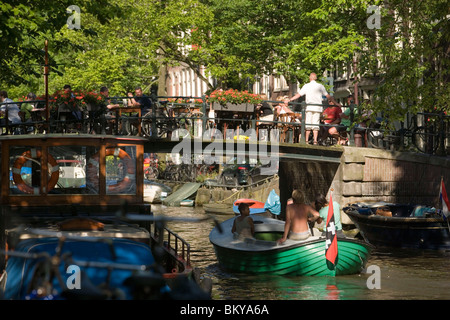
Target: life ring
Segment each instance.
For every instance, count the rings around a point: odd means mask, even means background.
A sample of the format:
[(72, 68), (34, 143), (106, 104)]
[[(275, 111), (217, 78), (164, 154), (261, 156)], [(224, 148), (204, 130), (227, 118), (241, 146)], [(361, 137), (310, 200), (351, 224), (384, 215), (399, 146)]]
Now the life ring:
[[(15, 160), (13, 167), (12, 172), (13, 179), (18, 189), (23, 192), (29, 194), (39, 194), (39, 187), (32, 187), (27, 185), (23, 180), (21, 174), (21, 170), (24, 164), (29, 160), (36, 159), (40, 159), (42, 156), (42, 152), (39, 150), (33, 148), (25, 152)], [(59, 177), (59, 166), (54, 158), (48, 153), (47, 158), (49, 166), (49, 170), (51, 173), (50, 179), (48, 180), (47, 187), (47, 192), (53, 189), (58, 181)]]
[[(135, 175), (135, 165), (131, 157), (123, 149), (119, 148), (110, 147), (106, 149), (106, 156), (113, 155), (120, 158), (123, 162), (126, 168), (127, 168), (127, 172), (124, 178), (116, 184), (107, 186), (107, 190), (111, 192), (120, 192), (128, 189), (134, 179)], [(99, 178), (98, 174), (99, 162), (99, 152), (98, 152), (92, 156), (88, 162), (86, 175), (90, 180), (90, 185), (96, 190), (98, 190)]]

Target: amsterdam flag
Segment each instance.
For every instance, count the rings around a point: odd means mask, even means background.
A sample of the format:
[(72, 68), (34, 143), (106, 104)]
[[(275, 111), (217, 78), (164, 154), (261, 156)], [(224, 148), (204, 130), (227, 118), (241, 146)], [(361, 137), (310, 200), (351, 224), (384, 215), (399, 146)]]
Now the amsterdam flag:
[(326, 248), (325, 252), (326, 260), (332, 264), (335, 266), (338, 252), (337, 239), (335, 224), (334, 215), (333, 202), (331, 192), (330, 193), (330, 198), (329, 202), (327, 219), (326, 226)]

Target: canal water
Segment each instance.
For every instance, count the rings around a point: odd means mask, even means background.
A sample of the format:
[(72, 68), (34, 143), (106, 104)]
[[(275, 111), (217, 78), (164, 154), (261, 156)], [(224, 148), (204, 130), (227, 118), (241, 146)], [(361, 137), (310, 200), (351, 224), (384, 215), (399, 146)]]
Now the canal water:
[[(218, 263), (212, 245), (209, 241), (209, 234), (214, 227), (214, 223), (211, 219), (201, 222), (170, 222), (167, 226), (191, 244), (191, 261), (193, 266), (199, 268), (204, 277), (209, 277), (212, 281), (212, 299), (217, 300), (437, 300), (445, 300), (450, 299), (450, 252), (438, 251), (388, 249), (376, 248), (368, 261), (365, 272), (355, 275), (335, 277), (302, 277), (298, 276), (252, 275), (232, 273), (223, 270)], [(163, 215), (171, 217), (180, 217), (199, 218), (207, 215), (202, 208), (184, 207), (168, 207), (161, 205), (152, 205), (152, 210), (155, 215)], [(219, 222), (235, 217), (232, 215), (214, 215)]]

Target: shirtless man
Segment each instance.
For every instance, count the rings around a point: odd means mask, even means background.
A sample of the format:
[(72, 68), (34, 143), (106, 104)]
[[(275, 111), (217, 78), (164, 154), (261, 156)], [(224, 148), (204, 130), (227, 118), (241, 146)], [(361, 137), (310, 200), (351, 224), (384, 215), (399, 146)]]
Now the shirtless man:
[(285, 224), (284, 233), (282, 238), (278, 240), (278, 243), (281, 244), (285, 242), (289, 234), (289, 239), (294, 240), (305, 240), (311, 235), (309, 229), (308, 220), (313, 221), (317, 220), (320, 217), (319, 212), (310, 206), (304, 203), (304, 198), (302, 193), (299, 189), (295, 189), (292, 194), (293, 203), (288, 205), (286, 209), (286, 219)]

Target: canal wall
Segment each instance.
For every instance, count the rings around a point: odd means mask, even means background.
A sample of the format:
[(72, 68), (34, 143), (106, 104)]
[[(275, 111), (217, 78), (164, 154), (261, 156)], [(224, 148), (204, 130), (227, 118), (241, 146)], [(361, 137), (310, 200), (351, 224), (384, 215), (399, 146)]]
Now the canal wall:
[(335, 191), (341, 205), (359, 201), (380, 201), (429, 205), (439, 207), (439, 196), (441, 177), (443, 177), (446, 185), (450, 185), (450, 158), (440, 157), (424, 154), (405, 152), (395, 152), (383, 150), (351, 147), (345, 147), (338, 172), (331, 186)]
[[(339, 163), (280, 161), (280, 195), (283, 214), (286, 201), (291, 196), (292, 190), (297, 188), (303, 191), (307, 202), (312, 203), (318, 193), (323, 193), (329, 199), (331, 187), (333, 191), (333, 200), (338, 202), (342, 208), (351, 202), (380, 201), (403, 203), (414, 203), (435, 206), (439, 205), (439, 192), (441, 177), (444, 177), (445, 186), (450, 186), (450, 158), (440, 157), (423, 154), (404, 152), (395, 152), (384, 150), (366, 148), (345, 147)], [(352, 224), (351, 220), (341, 211), (343, 224)]]

